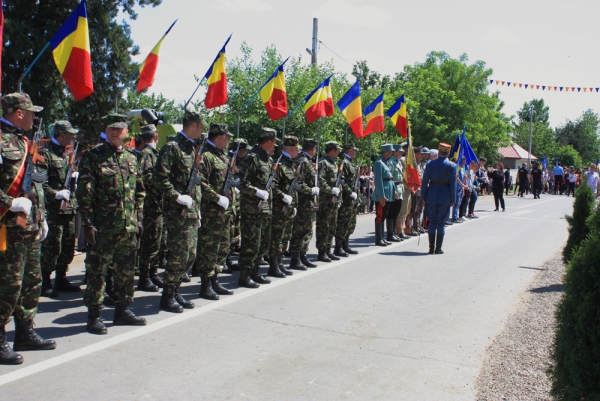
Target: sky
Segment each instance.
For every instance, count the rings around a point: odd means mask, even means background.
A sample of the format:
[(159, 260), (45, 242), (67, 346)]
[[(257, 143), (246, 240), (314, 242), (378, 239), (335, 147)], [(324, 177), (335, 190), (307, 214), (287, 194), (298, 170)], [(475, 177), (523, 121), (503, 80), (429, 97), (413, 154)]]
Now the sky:
[[(252, 48), (254, 57), (258, 59), (262, 50), (273, 43), (282, 55), (302, 56), (304, 62), (310, 63), (310, 56), (305, 49), (311, 47), (313, 17), (319, 20), (319, 38), (328, 48), (321, 46), (318, 52), (318, 62), (333, 61), (338, 71), (350, 73), (354, 62), (365, 59), (371, 69), (382, 74), (394, 75), (406, 65), (424, 61), (430, 51), (443, 51), (455, 58), (466, 52), (470, 63), (482, 59), (494, 72), (490, 78), (502, 81), (541, 85), (577, 87), (600, 87), (600, 77), (597, 72), (600, 56), (593, 45), (600, 37), (600, 24), (595, 23), (600, 11), (600, 1), (585, 1), (526, 0), (482, 1), (423, 0), (410, 2), (395, 0), (165, 0), (156, 8), (138, 8), (139, 19), (130, 22), (134, 42), (139, 45), (141, 54), (133, 60), (141, 62), (175, 19), (180, 19), (163, 43), (155, 82), (150, 92), (160, 93), (178, 102), (187, 100), (196, 86), (194, 75), (203, 76), (229, 34), (234, 34), (227, 48), (227, 58), (241, 56), (240, 45), (245, 40)], [(575, 120), (588, 108), (600, 113), (600, 92), (553, 92), (492, 85), (488, 89), (500, 92), (500, 98), (505, 102), (504, 113), (510, 116), (533, 98), (543, 98), (550, 109), (550, 125), (556, 128), (568, 119)]]

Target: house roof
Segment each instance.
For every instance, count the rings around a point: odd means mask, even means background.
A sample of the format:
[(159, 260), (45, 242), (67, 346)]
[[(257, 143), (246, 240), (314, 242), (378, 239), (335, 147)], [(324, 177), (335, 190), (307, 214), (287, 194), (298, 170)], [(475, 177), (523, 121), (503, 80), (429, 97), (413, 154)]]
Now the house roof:
[[(499, 148), (498, 151), (505, 159), (529, 159), (529, 152), (521, 147), (515, 143), (512, 143), (511, 146)], [(537, 160), (537, 156), (531, 155), (531, 160)]]

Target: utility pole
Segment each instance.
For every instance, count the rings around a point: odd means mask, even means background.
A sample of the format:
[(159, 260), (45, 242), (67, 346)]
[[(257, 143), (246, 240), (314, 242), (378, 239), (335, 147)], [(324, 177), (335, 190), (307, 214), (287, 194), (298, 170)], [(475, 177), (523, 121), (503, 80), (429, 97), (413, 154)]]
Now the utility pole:
[(313, 32), (312, 41), (311, 60), (311, 64), (316, 67), (317, 61), (317, 55), (318, 33), (318, 20), (317, 18), (313, 18)]
[(533, 107), (532, 100), (529, 105), (530, 107), (530, 131), (529, 140), (528, 159), (528, 165), (532, 164), (531, 163), (531, 159), (532, 141), (532, 131), (533, 111), (534, 113)]

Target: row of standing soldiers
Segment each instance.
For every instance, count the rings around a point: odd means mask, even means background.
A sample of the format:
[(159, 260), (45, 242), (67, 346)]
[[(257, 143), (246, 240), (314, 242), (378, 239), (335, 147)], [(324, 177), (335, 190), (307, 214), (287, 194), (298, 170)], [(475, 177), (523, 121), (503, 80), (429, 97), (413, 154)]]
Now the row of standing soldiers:
[[(34, 162), (38, 179), (27, 194), (19, 185), (33, 141), (27, 134), (32, 128), (35, 112), (41, 111), (26, 94), (12, 94), (3, 97), (0, 197), (2, 221), (8, 246), (0, 255), (0, 364), (20, 364), (24, 358), (14, 351), (55, 349), (54, 340), (45, 340), (34, 331), (33, 322), (41, 290), (47, 296), (56, 296), (55, 292), (81, 290), (67, 280), (66, 274), (73, 257), (75, 241), (75, 214), (79, 211), (88, 248), (85, 262), (86, 282), (84, 302), (88, 309), (87, 330), (95, 334), (107, 334), (107, 329), (100, 315), (106, 289), (106, 275), (112, 276), (111, 296), (115, 302), (114, 325), (146, 325), (146, 320), (135, 315), (129, 308), (134, 296), (134, 279), (136, 264), (140, 271), (139, 290), (162, 291), (160, 310), (178, 313), (195, 305), (180, 294), (180, 287), (190, 270), (201, 278), (200, 297), (214, 300), (234, 292), (219, 284), (219, 275), (237, 267), (229, 262), (232, 251), (239, 242), (235, 237), (241, 232), (238, 286), (254, 289), (271, 281), (259, 271), (264, 256), (269, 255), (268, 276), (283, 277), (316, 266), (306, 256), (316, 217), (319, 261), (330, 262), (357, 252), (350, 248), (348, 240), (356, 225), (358, 174), (354, 161), (356, 149), (351, 143), (341, 148), (335, 141), (325, 144), (325, 156), (315, 165), (318, 142), (306, 139), (300, 149), (297, 137), (286, 135), (281, 146), (281, 156), (276, 163), (272, 157), (278, 140), (276, 130), (262, 128), (258, 135), (258, 143), (250, 149), (244, 140), (230, 141), (232, 135), (224, 124), (212, 124), (205, 135), (207, 125), (197, 111), (185, 111), (182, 131), (169, 138), (160, 150), (156, 149), (158, 134), (154, 125), (143, 126), (140, 137), (144, 146), (137, 151), (124, 147), (127, 130), (127, 115), (111, 114), (103, 118), (103, 131), (96, 146), (84, 152), (74, 173), (67, 148), (77, 132), (66, 120), (55, 123), (53, 137), (48, 146), (39, 152), (39, 161)], [(167, 261), (162, 280), (156, 275), (162, 238), (166, 238)], [(13, 349), (7, 344), (5, 326), (13, 316), (15, 320), (15, 340)], [(282, 260), (288, 243), (292, 259), (289, 268), (283, 267)], [(21, 213), (28, 218), (25, 229), (13, 222)], [(69, 173), (76, 185), (67, 189), (64, 182)], [(336, 159), (342, 149), (345, 153), (341, 162)], [(57, 275), (53, 286), (50, 277), (55, 270)], [(336, 240), (335, 251), (331, 252), (334, 236)]]

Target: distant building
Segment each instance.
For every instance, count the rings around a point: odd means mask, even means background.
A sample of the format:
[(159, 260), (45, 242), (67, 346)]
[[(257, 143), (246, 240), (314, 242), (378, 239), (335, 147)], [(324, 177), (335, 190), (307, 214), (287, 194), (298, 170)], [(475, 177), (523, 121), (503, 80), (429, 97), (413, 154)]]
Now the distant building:
[[(512, 169), (517, 169), (521, 167), (522, 163), (529, 163), (529, 152), (521, 147), (515, 143), (513, 143), (508, 147), (504, 147), (497, 149), (504, 159), (500, 160), (503, 164), (505, 168), (509, 167)], [(531, 155), (531, 162), (538, 160), (534, 155)]]

